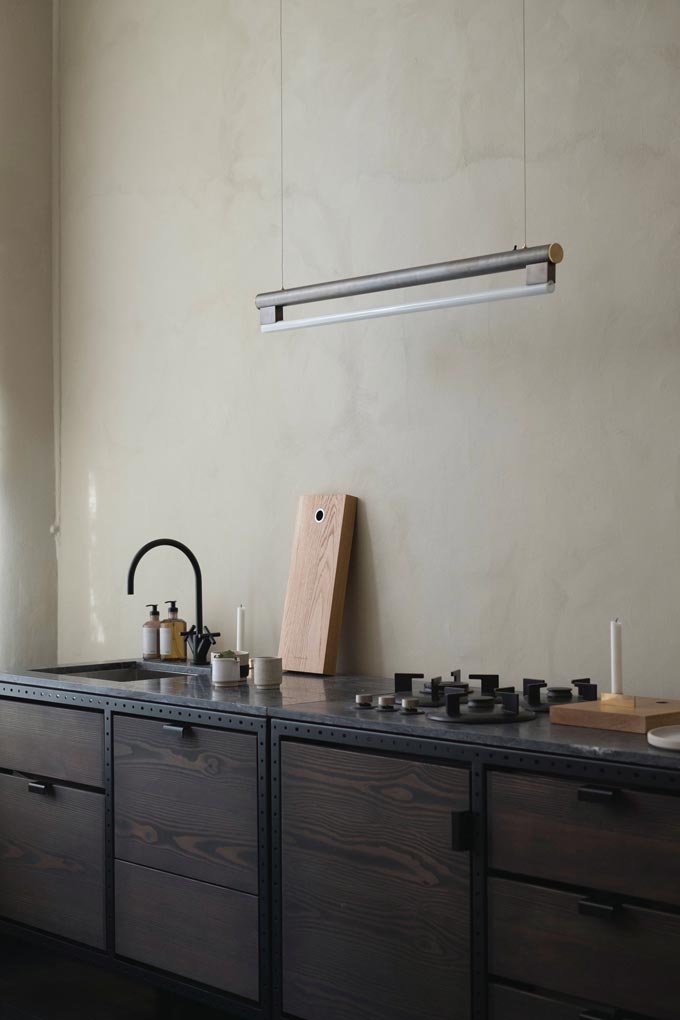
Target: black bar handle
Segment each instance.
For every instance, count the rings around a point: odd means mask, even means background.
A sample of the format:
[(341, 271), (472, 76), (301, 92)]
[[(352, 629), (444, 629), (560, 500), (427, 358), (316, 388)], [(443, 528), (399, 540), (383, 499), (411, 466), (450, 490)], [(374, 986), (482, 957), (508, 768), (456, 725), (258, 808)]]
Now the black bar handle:
[(451, 846), (453, 851), (458, 852), (466, 852), (472, 850), (473, 832), (473, 823), (472, 812), (469, 810), (455, 810), (451, 812), (452, 822), (452, 827), (451, 831), (452, 839)]
[(191, 725), (187, 723), (167, 723), (163, 725), (163, 729), (168, 732), (179, 735), (183, 737), (189, 736), (191, 732)]
[(37, 781), (28, 781), (28, 792), (37, 794), (46, 795), (52, 792), (52, 788), (51, 784)]
[(614, 918), (619, 909), (617, 904), (600, 902), (595, 900), (587, 899), (582, 899), (578, 901), (578, 911), (579, 915), (608, 919)]
[(586, 802), (604, 804), (612, 804), (616, 799), (619, 793), (618, 790), (610, 788), (593, 786), (584, 786), (578, 788), (577, 795), (578, 800), (582, 802)]

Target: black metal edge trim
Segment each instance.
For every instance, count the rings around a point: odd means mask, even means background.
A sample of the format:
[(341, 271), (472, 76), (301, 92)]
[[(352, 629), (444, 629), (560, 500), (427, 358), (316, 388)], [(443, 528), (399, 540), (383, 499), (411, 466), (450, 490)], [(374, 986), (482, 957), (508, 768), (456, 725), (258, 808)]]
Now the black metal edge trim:
[(266, 732), (267, 716), (217, 712), (205, 709), (135, 700), (134, 697), (126, 699), (69, 692), (61, 693), (50, 689), (33, 686), (23, 686), (12, 684), (4, 685), (0, 684), (0, 698), (19, 701), (34, 701), (64, 707), (104, 711), (108, 709), (114, 714), (135, 715), (141, 717), (168, 719), (177, 719), (194, 724), (241, 731)]

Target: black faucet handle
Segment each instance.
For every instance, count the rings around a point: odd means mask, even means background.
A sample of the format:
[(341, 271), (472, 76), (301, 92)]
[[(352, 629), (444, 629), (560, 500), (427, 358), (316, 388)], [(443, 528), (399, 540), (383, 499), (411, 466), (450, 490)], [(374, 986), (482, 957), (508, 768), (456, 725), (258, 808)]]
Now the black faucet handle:
[(216, 643), (215, 639), (221, 636), (221, 632), (211, 632), (207, 625), (204, 628), (204, 637), (208, 639), (210, 644), (213, 645)]
[(192, 625), (190, 629), (186, 631), (181, 632), (181, 636), (187, 639), (192, 638), (196, 633), (196, 625)]

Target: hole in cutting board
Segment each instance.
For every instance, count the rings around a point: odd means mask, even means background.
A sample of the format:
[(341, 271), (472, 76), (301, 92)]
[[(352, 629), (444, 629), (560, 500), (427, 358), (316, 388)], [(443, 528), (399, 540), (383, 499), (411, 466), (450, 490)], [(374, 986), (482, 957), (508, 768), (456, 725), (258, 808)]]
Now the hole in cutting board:
[(315, 513), (315, 519), (317, 523), (321, 523), (324, 519), (325, 515), (325, 512), (323, 508), (318, 508)]

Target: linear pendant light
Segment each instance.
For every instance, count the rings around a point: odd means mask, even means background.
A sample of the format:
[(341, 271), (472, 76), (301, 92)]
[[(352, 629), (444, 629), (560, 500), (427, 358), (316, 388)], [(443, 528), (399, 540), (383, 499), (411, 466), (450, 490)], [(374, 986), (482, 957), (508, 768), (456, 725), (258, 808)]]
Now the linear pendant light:
[[(555, 266), (564, 258), (560, 244), (553, 243), (483, 256), (446, 262), (259, 294), (254, 299), (260, 312), (261, 332), (270, 332), (403, 314), (449, 307), (552, 293), (555, 286)], [(283, 320), (283, 307), (434, 283), (506, 272), (520, 269), (527, 269), (526, 284), (509, 288), (459, 295), (412, 303), (349, 311), (314, 317), (289, 320)]]
[[(525, 0), (522, 4), (524, 113), (523, 122), (524, 148), (524, 246), (509, 251), (287, 289), (283, 287), (283, 0), (280, 0), (281, 86), (281, 254), (282, 286), (281, 290), (261, 293), (256, 296), (255, 303), (260, 313), (261, 332), (266, 333), (384, 317), (472, 304), (551, 294), (555, 289), (557, 265), (563, 260), (563, 248), (557, 243), (526, 247), (526, 31)], [(407, 303), (388, 305), (295, 319), (283, 319), (284, 308), (299, 305), (461, 279), (473, 278), (526, 269), (526, 281), (524, 285)]]

